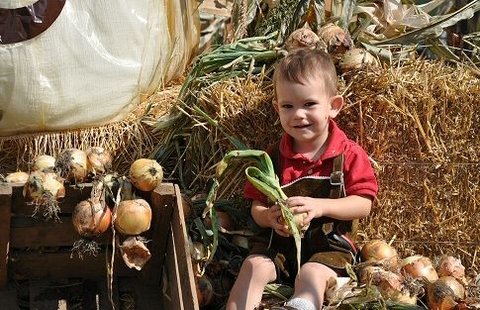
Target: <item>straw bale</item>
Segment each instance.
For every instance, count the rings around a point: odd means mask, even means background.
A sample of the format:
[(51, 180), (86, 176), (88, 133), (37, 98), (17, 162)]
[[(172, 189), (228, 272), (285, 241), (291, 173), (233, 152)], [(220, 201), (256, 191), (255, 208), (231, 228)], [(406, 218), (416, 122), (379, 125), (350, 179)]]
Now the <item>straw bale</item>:
[(92, 146), (98, 146), (103, 147), (114, 155), (113, 169), (121, 174), (125, 173), (132, 162), (139, 157), (148, 157), (159, 142), (159, 134), (152, 131), (156, 119), (170, 110), (174, 103), (181, 87), (183, 77), (165, 86), (160, 87), (154, 94), (147, 98), (131, 112), (125, 120), (97, 127), (55, 132), (42, 132), (12, 136), (0, 137), (0, 174), (6, 175), (7, 173), (19, 170), (29, 171), (35, 157), (40, 154), (47, 154), (55, 156), (62, 150), (68, 148), (78, 148), (84, 150)]
[[(362, 145), (370, 156), (377, 173), (380, 188), (379, 195), (371, 215), (362, 222), (362, 240), (375, 238), (394, 239), (394, 245), (403, 256), (415, 253), (433, 256), (448, 253), (460, 257), (467, 268), (478, 271), (478, 252), (480, 243), (478, 205), (480, 198), (479, 182), (480, 150), (480, 79), (464, 65), (450, 66), (438, 61), (416, 60), (395, 67), (367, 68), (342, 77), (342, 91), (346, 99), (345, 107), (336, 120), (350, 138)], [(262, 75), (243, 79), (225, 80), (203, 89), (197, 104), (223, 127), (227, 134), (239, 139), (251, 148), (264, 149), (280, 137), (281, 129), (271, 104), (272, 94), (271, 81)], [(210, 125), (196, 113), (189, 115), (196, 121), (191, 130), (186, 152), (189, 188), (208, 189), (209, 182), (214, 175), (215, 165), (233, 146), (217, 128)], [(240, 195), (244, 179), (242, 168), (224, 178), (220, 190), (223, 197)]]

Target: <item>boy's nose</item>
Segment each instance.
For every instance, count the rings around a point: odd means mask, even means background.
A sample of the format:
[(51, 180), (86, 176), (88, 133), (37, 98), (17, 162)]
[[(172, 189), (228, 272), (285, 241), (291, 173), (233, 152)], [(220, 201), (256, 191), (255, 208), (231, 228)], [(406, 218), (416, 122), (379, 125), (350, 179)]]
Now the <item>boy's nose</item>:
[(305, 117), (306, 113), (305, 109), (298, 108), (300, 109), (295, 109), (294, 115), (296, 119), (300, 119)]

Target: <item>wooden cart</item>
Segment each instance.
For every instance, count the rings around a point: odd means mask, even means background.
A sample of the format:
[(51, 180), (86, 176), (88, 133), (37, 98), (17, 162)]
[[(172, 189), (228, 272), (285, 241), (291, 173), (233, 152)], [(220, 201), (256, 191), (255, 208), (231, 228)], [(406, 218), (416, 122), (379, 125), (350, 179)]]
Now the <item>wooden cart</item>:
[[(153, 213), (152, 226), (145, 236), (152, 241), (147, 244), (153, 256), (141, 271), (127, 268), (118, 254), (115, 259), (112, 295), (108, 293), (106, 258), (105, 251), (94, 257), (88, 255), (81, 259), (75, 255), (71, 256), (71, 247), (78, 237), (71, 223), (71, 214), (75, 205), (80, 201), (89, 197), (92, 184), (67, 188), (66, 197), (60, 202), (61, 214), (61, 222), (49, 222), (31, 217), (34, 208), (25, 202), (22, 195), (23, 184), (0, 183), (0, 304), (14, 310), (5, 304), (13, 301), (6, 292), (12, 292), (12, 283), (29, 283), (29, 309), (68, 309), (61, 304), (67, 303), (65, 295), (68, 287), (74, 287), (73, 283), (81, 283), (82, 309), (112, 309), (111, 299), (116, 304), (122, 299), (122, 291), (129, 291), (134, 298), (134, 309), (177, 309), (194, 310), (199, 309), (195, 287), (184, 217), (184, 203), (177, 185), (169, 183), (161, 183), (147, 198), (150, 202)], [(107, 235), (99, 241), (106, 246), (111, 239), (111, 235)]]

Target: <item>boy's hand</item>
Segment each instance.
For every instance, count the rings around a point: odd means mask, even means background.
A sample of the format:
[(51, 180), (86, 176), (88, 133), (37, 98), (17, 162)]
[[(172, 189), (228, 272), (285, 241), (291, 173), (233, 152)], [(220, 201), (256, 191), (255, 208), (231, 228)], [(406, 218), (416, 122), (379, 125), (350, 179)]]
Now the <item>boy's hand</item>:
[(308, 225), (313, 218), (317, 218), (322, 216), (322, 208), (318, 204), (318, 199), (313, 198), (309, 197), (299, 196), (294, 196), (288, 198), (286, 202), (291, 209), (293, 214), (305, 213), (303, 220), (303, 226)]
[(288, 237), (290, 236), (290, 232), (289, 231), (288, 226), (283, 220), (283, 218), (281, 210), (279, 205), (276, 204), (271, 206), (268, 210), (268, 215), (267, 213), (269, 223), (271, 228), (278, 234), (284, 237)]

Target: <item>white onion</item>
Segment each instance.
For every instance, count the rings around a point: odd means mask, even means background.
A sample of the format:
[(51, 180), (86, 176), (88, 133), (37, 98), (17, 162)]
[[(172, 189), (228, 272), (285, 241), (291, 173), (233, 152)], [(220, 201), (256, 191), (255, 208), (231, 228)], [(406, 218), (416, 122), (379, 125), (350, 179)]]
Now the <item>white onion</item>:
[(84, 182), (87, 175), (87, 157), (85, 152), (81, 150), (75, 148), (71, 148), (65, 150), (58, 155), (56, 162), (56, 168), (58, 168), (60, 172), (60, 175), (70, 182), (75, 183), (80, 183)]
[(55, 166), (56, 161), (55, 157), (48, 155), (38, 155), (34, 160), (34, 164), (32, 170), (35, 171), (53, 170)]
[(52, 172), (35, 171), (31, 173), (27, 181), (24, 186), (23, 190), (23, 194), (25, 198), (29, 200), (34, 201), (40, 204), (48, 202), (48, 200), (55, 200), (59, 198), (63, 198), (65, 195), (65, 188), (63, 184), (63, 179), (59, 177), (56, 173)]
[(10, 183), (24, 183), (28, 181), (29, 175), (28, 173), (19, 171), (20, 172), (16, 172), (10, 173), (5, 177), (5, 182)]

